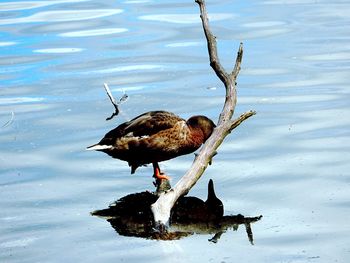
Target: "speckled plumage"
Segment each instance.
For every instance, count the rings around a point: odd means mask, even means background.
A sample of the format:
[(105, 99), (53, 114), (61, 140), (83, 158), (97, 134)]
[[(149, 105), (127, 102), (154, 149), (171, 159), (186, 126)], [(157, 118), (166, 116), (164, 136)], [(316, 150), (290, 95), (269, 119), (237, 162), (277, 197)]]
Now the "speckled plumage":
[(151, 163), (155, 166), (159, 162), (171, 159), (175, 157), (193, 152), (201, 146), (211, 134), (216, 125), (211, 120), (204, 116), (194, 116), (188, 119), (187, 121), (170, 112), (162, 111), (151, 111), (138, 116), (131, 120), (120, 125), (106, 134), (98, 144), (88, 147), (88, 149), (102, 151), (115, 158), (126, 161), (131, 167), (131, 173), (134, 173), (136, 169), (140, 166)]

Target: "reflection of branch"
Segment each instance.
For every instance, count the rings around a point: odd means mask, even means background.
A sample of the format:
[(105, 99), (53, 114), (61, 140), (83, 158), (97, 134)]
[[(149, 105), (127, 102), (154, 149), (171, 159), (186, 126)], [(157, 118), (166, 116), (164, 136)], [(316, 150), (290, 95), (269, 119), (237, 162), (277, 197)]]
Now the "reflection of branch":
[(230, 229), (237, 231), (240, 225), (245, 225), (248, 240), (253, 244), (253, 235), (251, 225), (260, 220), (263, 216), (251, 217), (246, 217), (240, 214), (236, 215), (224, 215), (224, 207), (221, 201), (216, 195), (214, 189), (214, 184), (211, 179), (208, 184), (208, 196), (206, 201), (196, 197), (190, 196), (180, 197), (176, 203), (172, 210), (170, 224), (169, 228), (163, 228), (155, 229), (153, 222), (153, 214), (150, 207), (158, 198), (156, 194), (147, 191), (139, 193), (130, 194), (119, 199), (108, 207), (107, 209), (97, 210), (90, 214), (105, 218), (120, 235), (140, 237), (144, 238), (162, 240), (174, 240), (195, 234), (203, 234), (214, 235), (209, 240), (210, 242), (217, 243), (222, 235)]
[(249, 240), (252, 245), (254, 245), (253, 233), (252, 231), (250, 222), (246, 222), (245, 225), (247, 235)]
[(119, 109), (118, 105), (125, 101), (128, 97), (126, 94), (123, 95), (117, 103), (113, 96), (110, 90), (108, 85), (105, 83), (104, 82), (104, 87), (107, 94), (109, 98), (115, 109), (115, 111), (110, 117), (106, 118), (107, 121), (112, 119), (113, 117), (118, 115), (119, 113)]
[(243, 121), (256, 113), (253, 111), (249, 111), (243, 114), (237, 119), (232, 121), (232, 118), (236, 104), (236, 80), (241, 67), (243, 52), (243, 43), (240, 44), (234, 68), (230, 74), (225, 71), (218, 58), (216, 40), (210, 29), (204, 0), (196, 0), (200, 8), (200, 15), (205, 35), (207, 40), (207, 44), (210, 62), (210, 65), (218, 77), (224, 84), (226, 92), (225, 102), (221, 114), (220, 113), (218, 124), (210, 137), (203, 146), (199, 152), (191, 167), (186, 173), (178, 182), (173, 189), (165, 193), (161, 193), (159, 199), (151, 206), (154, 216), (155, 223), (166, 224), (170, 217), (170, 212), (176, 201), (181, 196), (186, 195), (199, 179), (215, 154), (217, 149), (223, 141), (226, 136)]
[(225, 231), (220, 231), (216, 233), (213, 237), (208, 240), (209, 241), (215, 243), (217, 243), (219, 239), (220, 239), (222, 235)]

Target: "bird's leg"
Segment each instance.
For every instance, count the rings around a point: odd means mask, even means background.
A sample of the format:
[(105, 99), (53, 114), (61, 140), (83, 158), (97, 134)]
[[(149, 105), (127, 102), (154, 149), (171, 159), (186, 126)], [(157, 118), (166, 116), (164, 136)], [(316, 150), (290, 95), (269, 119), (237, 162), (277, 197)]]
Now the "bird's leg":
[(154, 173), (153, 177), (155, 177), (155, 178), (160, 180), (162, 179), (169, 180), (169, 177), (165, 175), (162, 173), (161, 172), (159, 166), (157, 162), (154, 162), (153, 165)]
[(161, 172), (159, 166), (157, 162), (154, 162), (153, 165), (154, 173), (153, 177), (157, 178), (156, 179), (154, 183), (153, 183), (156, 188), (156, 194), (159, 195), (171, 189), (171, 186), (169, 181), (169, 177), (166, 176), (162, 173)]

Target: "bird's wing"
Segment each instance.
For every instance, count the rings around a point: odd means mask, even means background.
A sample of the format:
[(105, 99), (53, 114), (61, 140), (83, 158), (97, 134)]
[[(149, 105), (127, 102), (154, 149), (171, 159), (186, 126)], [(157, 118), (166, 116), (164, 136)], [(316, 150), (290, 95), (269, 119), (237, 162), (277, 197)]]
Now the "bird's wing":
[(171, 128), (177, 123), (183, 119), (174, 114), (169, 112), (163, 111), (152, 111), (143, 114), (139, 116), (128, 122), (125, 128), (125, 135), (136, 136), (145, 136), (152, 135), (159, 132), (159, 131)]
[(159, 132), (159, 131), (167, 129), (172, 127), (178, 122), (183, 120), (183, 119), (172, 113), (164, 111), (151, 111), (140, 115), (131, 120), (120, 125), (106, 134), (100, 143), (106, 143), (112, 139), (116, 139), (125, 136), (137, 136), (135, 137), (149, 136)]

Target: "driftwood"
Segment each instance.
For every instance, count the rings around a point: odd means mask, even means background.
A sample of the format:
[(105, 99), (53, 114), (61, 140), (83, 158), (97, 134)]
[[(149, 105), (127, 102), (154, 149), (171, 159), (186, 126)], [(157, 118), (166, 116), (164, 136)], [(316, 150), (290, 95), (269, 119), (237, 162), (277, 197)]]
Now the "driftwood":
[(231, 73), (227, 73), (221, 64), (218, 57), (216, 39), (210, 29), (206, 8), (204, 0), (196, 0), (200, 9), (200, 15), (207, 42), (208, 51), (210, 60), (210, 65), (218, 77), (224, 85), (226, 92), (225, 102), (221, 114), (220, 114), (217, 126), (211, 136), (202, 147), (189, 170), (186, 173), (177, 183), (173, 188), (168, 191), (160, 193), (159, 197), (155, 203), (150, 206), (153, 213), (155, 223), (161, 226), (167, 225), (170, 217), (170, 213), (173, 206), (180, 197), (186, 195), (200, 178), (215, 154), (217, 149), (228, 134), (245, 120), (255, 114), (255, 111), (249, 111), (244, 113), (235, 119), (232, 119), (237, 100), (236, 87), (236, 80), (241, 67), (243, 52), (243, 44), (241, 43), (239, 47), (234, 68)]

